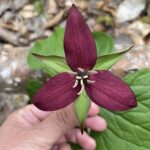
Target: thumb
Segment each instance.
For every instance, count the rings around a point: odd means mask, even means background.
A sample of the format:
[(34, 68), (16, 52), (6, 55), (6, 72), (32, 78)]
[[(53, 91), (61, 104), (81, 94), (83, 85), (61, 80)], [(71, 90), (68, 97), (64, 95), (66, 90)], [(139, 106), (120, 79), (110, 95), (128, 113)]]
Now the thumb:
[(53, 145), (56, 141), (70, 129), (77, 125), (77, 120), (75, 115), (75, 111), (74, 110), (73, 105), (70, 105), (60, 110), (56, 111), (50, 113), (48, 117), (37, 125), (36, 124), (35, 129), (36, 133), (38, 133), (40, 137), (43, 137), (44, 139), (48, 139), (48, 142)]

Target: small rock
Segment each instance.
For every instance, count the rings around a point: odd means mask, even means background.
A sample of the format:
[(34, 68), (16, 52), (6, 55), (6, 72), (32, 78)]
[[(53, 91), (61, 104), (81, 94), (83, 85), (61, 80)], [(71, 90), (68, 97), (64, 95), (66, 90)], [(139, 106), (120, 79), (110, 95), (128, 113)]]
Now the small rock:
[(125, 34), (120, 34), (116, 37), (115, 42), (115, 43), (121, 45), (119, 44), (126, 45), (133, 45), (134, 43), (130, 36)]
[(24, 18), (27, 19), (37, 16), (38, 14), (35, 10), (34, 5), (27, 5), (20, 11), (20, 15)]
[(60, 23), (60, 27), (65, 28), (66, 24), (66, 20), (64, 20)]
[(71, 7), (73, 3), (72, 1), (68, 0), (65, 2), (65, 4), (67, 7)]
[(101, 9), (104, 4), (104, 1), (98, 1), (92, 0), (89, 2), (88, 11), (90, 13), (96, 15), (101, 15), (102, 12)]
[(20, 83), (21, 82), (21, 78), (19, 77), (15, 77), (14, 80), (15, 82)]
[(128, 30), (132, 30), (133, 32), (133, 30), (137, 33), (138, 33), (143, 37), (147, 36), (150, 32), (150, 24), (144, 23), (140, 21), (137, 21), (133, 22), (130, 26), (129, 24)]
[(126, 0), (122, 2), (119, 6), (117, 11), (117, 15), (116, 18), (118, 23), (121, 23), (132, 20), (138, 17), (140, 14), (144, 9), (146, 5), (146, 0)]
[[(3, 47), (5, 49), (13, 49), (14, 48), (13, 45), (9, 44), (4, 44)], [(4, 50), (2, 53), (6, 53)]]
[(30, 18), (27, 23), (27, 29), (30, 31), (37, 32), (35, 33), (39, 34), (43, 35), (44, 29), (44, 25), (46, 24), (46, 20), (44, 16), (35, 16), (37, 17)]
[(7, 10), (8, 8), (9, 10), (10, 4), (10, 3), (6, 1), (0, 1), (0, 15), (4, 13), (3, 12)]
[(44, 78), (42, 73), (40, 72), (42, 71), (31, 71), (28, 66), (27, 63), (27, 61), (28, 51), (30, 47), (16, 47), (6, 46), (5, 44), (5, 48), (0, 49), (0, 93), (3, 92), (10, 91), (16, 93), (24, 90), (24, 87), (26, 82), (29, 78), (36, 79), (36, 78), (41, 79), (42, 77)]
[[(149, 46), (138, 46), (134, 47), (127, 53), (125, 55), (117, 64), (113, 66), (113, 71), (116, 72), (117, 75), (119, 70), (119, 73), (122, 77), (122, 75), (127, 73), (131, 71), (132, 70), (136, 70), (144, 68), (149, 68), (150, 64), (150, 55)], [(120, 50), (125, 48), (125, 46), (122, 47), (122, 45), (119, 46), (117, 45)]]
[(117, 9), (118, 5), (123, 1), (121, 0), (113, 0), (109, 1), (108, 5), (113, 8)]
[[(27, 78), (27, 75), (29, 75), (29, 70), (27, 66), (26, 58), (27, 56), (27, 52), (28, 48), (17, 48), (5, 45), (5, 48), (1, 49), (0, 54), (0, 91), (3, 91), (5, 87), (9, 87), (13, 86), (13, 82), (11, 81), (20, 82), (26, 78)], [(16, 89), (11, 88), (14, 90)], [(9, 84), (12, 83), (12, 85)]]
[(65, 8), (65, 4), (66, 0), (56, 0), (58, 6), (63, 8), (64, 6)]
[(28, 0), (1, 0), (0, 3), (0, 15), (5, 12), (5, 11), (9, 9), (13, 10), (17, 10), (22, 8), (26, 3)]
[(88, 2), (86, 1), (80, 1), (79, 6), (82, 10), (87, 10), (88, 8)]
[(28, 1), (29, 0), (13, 0), (12, 3), (13, 1), (13, 6), (12, 4), (13, 9), (17, 10), (23, 7)]
[(26, 94), (22, 93), (16, 93), (18, 94), (10, 93), (9, 91), (9, 95), (7, 91), (5, 94), (5, 92), (1, 92), (0, 95), (0, 115), (1, 113), (0, 118), (0, 124), (2, 124), (2, 123), (11, 112), (19, 108), (24, 106), (28, 103), (29, 99), (29, 98)]
[(10, 11), (6, 11), (2, 17), (2, 20), (5, 22), (7, 22), (15, 17), (15, 15)]
[(94, 25), (95, 27), (96, 22), (94, 18), (89, 18), (87, 21), (88, 26), (91, 28), (93, 28)]

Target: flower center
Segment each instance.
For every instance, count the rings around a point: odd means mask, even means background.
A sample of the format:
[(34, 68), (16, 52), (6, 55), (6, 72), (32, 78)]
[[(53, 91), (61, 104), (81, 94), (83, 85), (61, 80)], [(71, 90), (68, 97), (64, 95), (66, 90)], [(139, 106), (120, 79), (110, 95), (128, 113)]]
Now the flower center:
[(74, 74), (76, 74), (76, 78), (75, 83), (73, 87), (74, 88), (75, 88), (80, 84), (81, 85), (81, 89), (80, 90), (77, 94), (78, 95), (80, 95), (85, 88), (85, 83), (90, 84), (92, 84), (96, 82), (88, 79), (90, 74), (94, 74), (98, 72), (94, 71), (85, 71), (84, 69), (80, 68), (78, 68), (78, 71)]

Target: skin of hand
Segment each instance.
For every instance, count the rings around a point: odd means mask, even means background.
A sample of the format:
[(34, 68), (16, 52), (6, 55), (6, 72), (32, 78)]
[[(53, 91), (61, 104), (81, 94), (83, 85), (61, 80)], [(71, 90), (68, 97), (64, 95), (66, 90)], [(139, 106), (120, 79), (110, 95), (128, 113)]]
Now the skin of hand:
[[(78, 143), (83, 149), (88, 150), (94, 150), (96, 146), (95, 140), (90, 137), (86, 132), (82, 135), (79, 129), (75, 127), (77, 123), (76, 117), (74, 112), (73, 105), (71, 105), (63, 109), (57, 111), (49, 112), (45, 112), (40, 110), (31, 104), (17, 111), (10, 114), (4, 123), (0, 128), (0, 149), (3, 150), (71, 150), (70, 146), (66, 143), (69, 142)], [(93, 130), (98, 131), (103, 131), (106, 129), (107, 125), (106, 121), (102, 117), (98, 116), (99, 111), (99, 107), (93, 103), (92, 103), (88, 114), (88, 118), (86, 120), (85, 126)]]

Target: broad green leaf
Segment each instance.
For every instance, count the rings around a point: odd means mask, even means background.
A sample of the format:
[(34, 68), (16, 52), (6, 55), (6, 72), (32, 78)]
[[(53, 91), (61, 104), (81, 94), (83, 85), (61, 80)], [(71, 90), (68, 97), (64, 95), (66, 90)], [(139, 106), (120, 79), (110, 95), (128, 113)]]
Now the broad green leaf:
[(28, 57), (28, 65), (29, 65), (31, 69), (43, 69), (43, 67), (45, 71), (45, 67), (44, 64), (32, 55), (32, 53), (33, 53), (45, 56), (64, 56), (63, 42), (64, 30), (65, 29), (60, 28), (56, 28), (55, 31), (52, 36), (49, 37), (43, 40), (41, 40), (37, 41), (33, 47), (33, 48), (30, 49)]
[(134, 92), (137, 98), (138, 102), (138, 106), (135, 108), (129, 111), (117, 113), (115, 112), (111, 112), (104, 109), (101, 110), (101, 116), (102, 116), (107, 120), (108, 124), (108, 128), (105, 132), (101, 133), (92, 132), (92, 136), (96, 139), (97, 143), (97, 147), (96, 150), (115, 150), (119, 148), (121, 150), (150, 150), (150, 98), (150, 71), (145, 69), (134, 73), (129, 75), (125, 78), (125, 81), (130, 85)]
[(94, 68), (94, 70), (107, 70), (111, 68), (114, 64), (120, 60), (125, 53), (129, 51), (132, 47), (131, 47), (127, 49), (122, 51), (106, 55), (105, 55), (98, 57), (96, 64)]
[(32, 97), (33, 96), (34, 96), (37, 91), (38, 90), (42, 87), (43, 83), (41, 81), (35, 80), (28, 80), (26, 84), (26, 88), (25, 86), (27, 92), (31, 99)]
[(43, 56), (35, 54), (33, 54), (34, 56), (35, 57), (39, 59), (44, 65), (44, 67), (50, 75), (50, 76), (54, 76), (58, 74), (58, 73), (70, 71), (70, 69), (65, 60), (63, 57), (55, 56)]
[(109, 35), (105, 33), (101, 32), (95, 32), (94, 31), (93, 36), (96, 42), (97, 51), (97, 55), (100, 56), (112, 53), (113, 51), (114, 53), (114, 42), (113, 38)]
[(85, 91), (86, 90), (82, 91), (81, 95), (75, 100), (74, 105), (77, 119), (79, 123), (81, 131), (83, 134), (85, 120), (87, 116), (90, 104), (90, 101)]

